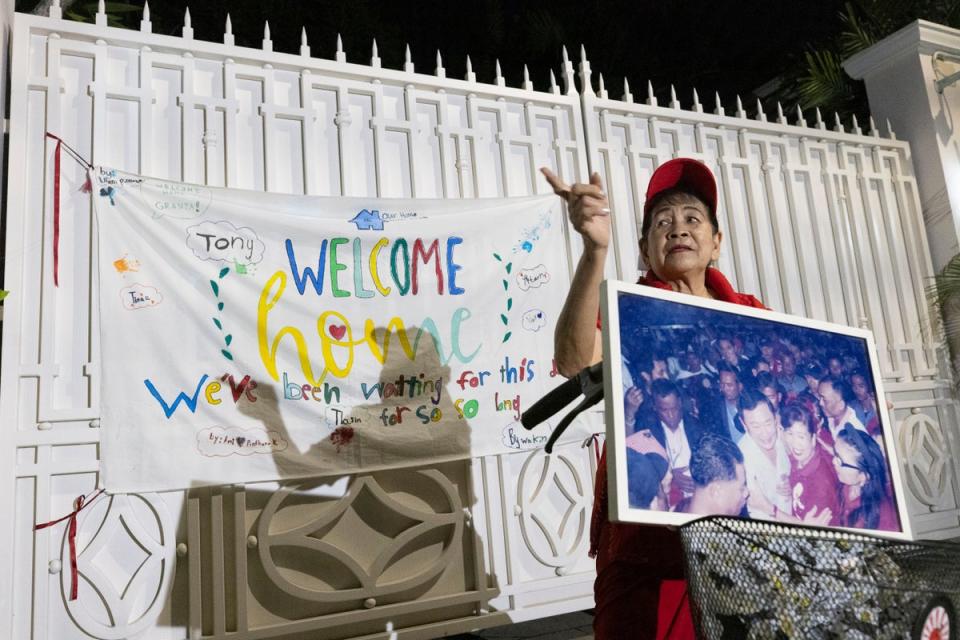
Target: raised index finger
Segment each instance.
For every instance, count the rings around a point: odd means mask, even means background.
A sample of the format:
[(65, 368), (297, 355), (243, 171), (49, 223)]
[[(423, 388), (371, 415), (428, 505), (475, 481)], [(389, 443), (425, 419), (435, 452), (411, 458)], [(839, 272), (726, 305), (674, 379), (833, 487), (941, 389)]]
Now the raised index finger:
[(570, 187), (560, 177), (555, 174), (547, 167), (541, 167), (540, 171), (545, 177), (552, 188), (555, 194), (567, 199), (571, 192)]

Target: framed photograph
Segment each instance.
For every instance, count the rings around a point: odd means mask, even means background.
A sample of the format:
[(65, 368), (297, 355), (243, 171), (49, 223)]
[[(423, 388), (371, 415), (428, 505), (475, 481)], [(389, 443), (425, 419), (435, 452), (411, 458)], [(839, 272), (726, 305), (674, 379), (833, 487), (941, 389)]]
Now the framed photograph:
[(769, 521), (829, 527), (911, 540), (899, 464), (884, 398), (872, 332), (608, 279), (602, 289), (603, 350), (611, 520), (676, 526), (705, 515), (727, 515)]

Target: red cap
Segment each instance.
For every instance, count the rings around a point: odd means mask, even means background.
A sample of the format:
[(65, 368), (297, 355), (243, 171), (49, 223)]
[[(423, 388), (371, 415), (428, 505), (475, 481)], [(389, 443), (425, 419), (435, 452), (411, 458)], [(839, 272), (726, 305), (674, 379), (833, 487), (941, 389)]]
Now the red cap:
[(644, 222), (657, 195), (666, 190), (674, 188), (679, 188), (689, 191), (701, 199), (709, 208), (712, 221), (716, 224), (717, 188), (714, 177), (710, 169), (703, 163), (697, 160), (689, 158), (676, 158), (661, 165), (656, 169), (650, 179), (646, 193), (646, 200), (644, 206)]

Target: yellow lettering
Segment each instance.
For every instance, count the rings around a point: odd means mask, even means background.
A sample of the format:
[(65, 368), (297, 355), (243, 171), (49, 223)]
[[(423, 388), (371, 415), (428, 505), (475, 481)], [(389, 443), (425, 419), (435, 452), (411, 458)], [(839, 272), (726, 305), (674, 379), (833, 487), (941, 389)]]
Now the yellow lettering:
[[(279, 381), (279, 374), (276, 358), (282, 339), (289, 336), (294, 342), (301, 370), (309, 385), (303, 385), (303, 398), (309, 393), (315, 397), (328, 372), (338, 378), (346, 378), (350, 373), (354, 363), (356, 347), (366, 344), (372, 356), (382, 365), (386, 363), (391, 341), (395, 334), (402, 350), (409, 361), (415, 361), (421, 339), (426, 335), (432, 339), (437, 353), (442, 356), (442, 349), (435, 325), (430, 318), (426, 318), (412, 340), (402, 320), (398, 317), (391, 318), (379, 338), (376, 323), (368, 318), (365, 322), (363, 336), (355, 341), (350, 321), (342, 314), (335, 311), (324, 311), (317, 319), (316, 328), (319, 338), (324, 368), (318, 378), (314, 375), (307, 344), (301, 330), (291, 326), (284, 326), (270, 339), (268, 325), (268, 315), (282, 298), (286, 285), (286, 274), (278, 270), (268, 279), (261, 292), (257, 309), (257, 332), (259, 355), (267, 372), (275, 381)], [(468, 362), (476, 352), (465, 359), (457, 350), (458, 327), (462, 318), (457, 312), (453, 317), (452, 339), (455, 344), (451, 356), (455, 355)], [(335, 348), (346, 349), (346, 361), (341, 367), (334, 353)], [(345, 330), (341, 339), (332, 336), (331, 327)], [(375, 275), (374, 279), (381, 292), (388, 291)], [(388, 241), (384, 239), (377, 243), (377, 247), (386, 245)], [(208, 393), (208, 400), (220, 387)], [(441, 358), (445, 363), (448, 358)]]
[[(302, 333), (296, 328), (287, 326), (283, 327), (275, 336), (271, 344), (268, 340), (267, 315), (275, 306), (283, 294), (286, 284), (286, 275), (281, 271), (277, 271), (265, 284), (260, 296), (257, 309), (257, 324), (258, 346), (261, 359), (268, 373), (275, 381), (279, 381), (276, 358), (281, 340), (288, 335), (294, 340), (301, 368), (306, 380), (314, 386), (321, 385), (327, 373), (326, 367), (318, 378), (314, 377), (307, 346)], [(321, 329), (320, 336), (325, 335)]]
[(378, 256), (381, 249), (389, 244), (388, 238), (381, 238), (374, 246), (371, 251), (369, 259), (369, 266), (372, 278), (376, 288), (381, 295), (386, 296), (390, 294), (391, 287), (384, 287), (378, 273)]
[(222, 387), (221, 383), (217, 381), (213, 381), (206, 386), (205, 391), (205, 397), (208, 403), (212, 405), (218, 405), (223, 401), (213, 396), (220, 391)]

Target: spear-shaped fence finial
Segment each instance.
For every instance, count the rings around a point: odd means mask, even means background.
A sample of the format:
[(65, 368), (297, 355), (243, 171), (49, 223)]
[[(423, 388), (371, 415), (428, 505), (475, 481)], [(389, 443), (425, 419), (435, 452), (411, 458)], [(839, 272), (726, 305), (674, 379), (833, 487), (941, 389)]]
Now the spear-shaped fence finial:
[(759, 98), (757, 98), (756, 102), (757, 116), (757, 120), (763, 122), (767, 122), (767, 118), (765, 113), (761, 102)]
[(264, 29), (262, 43), (262, 49), (265, 51), (272, 51), (272, 43), (269, 22), (265, 21), (264, 25)]
[(471, 59), (468, 54), (466, 57), (466, 69), (465, 80), (468, 82), (476, 82), (476, 75), (473, 69)]
[(184, 20), (182, 30), (182, 38), (187, 39), (192, 39), (193, 35), (192, 22), (189, 7), (186, 7), (184, 16)]
[(722, 105), (722, 102), (718, 92), (715, 92), (715, 107), (714, 112), (716, 115), (723, 116), (725, 115), (725, 111)]
[(300, 55), (304, 57), (311, 57), (311, 49), (309, 45), (308, 38), (305, 26), (302, 26), (301, 31)]
[(146, 33), (152, 33), (152, 24), (150, 18), (150, 13), (149, 2), (145, 2), (144, 5), (140, 26), (141, 32)]

